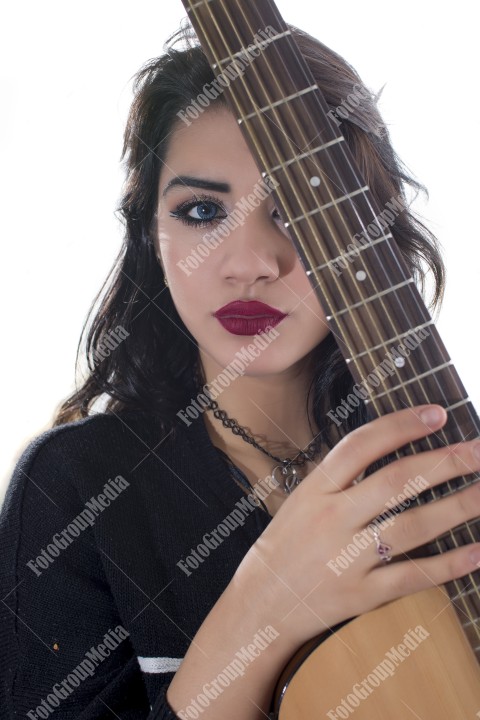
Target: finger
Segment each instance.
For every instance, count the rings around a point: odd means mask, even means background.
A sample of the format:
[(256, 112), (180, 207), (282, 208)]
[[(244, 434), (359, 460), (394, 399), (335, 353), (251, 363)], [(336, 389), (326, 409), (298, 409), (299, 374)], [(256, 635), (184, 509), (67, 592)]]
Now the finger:
[(457, 477), (470, 474), (480, 470), (480, 441), (477, 439), (454, 446), (449, 446), (404, 457), (377, 471), (357, 485), (353, 486), (346, 491), (356, 506), (359, 526), (363, 527), (375, 517), (387, 513), (397, 506), (410, 506), (412, 499), (421, 493)]
[(471, 544), (433, 557), (402, 561), (389, 565), (374, 568), (369, 575), (370, 583), (376, 587), (376, 591), (384, 598), (386, 602), (435, 586), (439, 586), (474, 572), (480, 568), (480, 544)]
[(334, 492), (350, 486), (354, 478), (358, 477), (371, 463), (401, 447), (410, 441), (418, 439), (442, 427), (448, 418), (446, 412), (440, 405), (424, 405), (391, 413), (370, 422), (351, 432), (338, 443), (302, 484), (322, 481), (323, 489)]
[[(390, 548), (388, 554), (394, 557), (424, 545), (447, 533), (452, 529), (480, 515), (480, 484), (476, 483), (467, 489), (459, 491), (452, 496), (396, 514), (392, 514), (384, 521), (376, 525), (379, 540)], [(464, 533), (465, 537), (462, 543), (456, 542), (457, 545), (475, 541), (475, 537), (467, 528)]]

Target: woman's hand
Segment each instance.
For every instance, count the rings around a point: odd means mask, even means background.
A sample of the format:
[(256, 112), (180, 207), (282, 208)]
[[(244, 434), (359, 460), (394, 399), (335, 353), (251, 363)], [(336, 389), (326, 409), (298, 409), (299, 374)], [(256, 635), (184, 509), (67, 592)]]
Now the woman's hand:
[[(475, 484), (446, 498), (395, 514), (390, 512), (387, 521), (372, 533), (371, 522), (392, 507), (391, 498), (412, 497), (412, 479), (422, 478), (422, 488), (432, 488), (448, 480), (480, 469), (480, 439), (404, 457), (379, 470), (358, 484), (353, 483), (371, 463), (412, 441), (423, 437), (445, 425), (447, 414), (440, 406), (430, 405), (395, 412), (365, 424), (342, 439), (284, 503), (269, 525), (249, 551), (237, 570), (235, 580), (240, 582), (248, 602), (250, 594), (262, 605), (261, 617), (280, 632), (285, 631), (293, 645), (298, 645), (342, 621), (366, 612), (394, 599), (465, 575), (480, 567), (480, 544), (467, 545), (440, 555), (412, 560), (405, 559), (404, 554), (427, 543), (448, 530), (480, 514), (480, 484)], [(388, 554), (396, 560), (386, 563), (378, 553), (378, 541), (389, 546)], [(340, 555), (352, 542), (358, 553)], [(342, 563), (335, 562), (341, 555)]]

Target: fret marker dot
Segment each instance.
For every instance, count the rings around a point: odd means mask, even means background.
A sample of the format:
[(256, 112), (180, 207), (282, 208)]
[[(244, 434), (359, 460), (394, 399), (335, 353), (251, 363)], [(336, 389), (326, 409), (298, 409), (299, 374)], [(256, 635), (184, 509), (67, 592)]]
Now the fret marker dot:
[(360, 270), (356, 272), (356, 279), (360, 281), (364, 281), (365, 280), (367, 276), (365, 271), (361, 270)]
[(396, 357), (394, 360), (394, 362), (395, 366), (399, 368), (404, 367), (405, 363), (405, 358), (401, 357)]
[(310, 183), (312, 187), (317, 187), (320, 185), (321, 181), (320, 177), (316, 176), (312, 176), (310, 179)]

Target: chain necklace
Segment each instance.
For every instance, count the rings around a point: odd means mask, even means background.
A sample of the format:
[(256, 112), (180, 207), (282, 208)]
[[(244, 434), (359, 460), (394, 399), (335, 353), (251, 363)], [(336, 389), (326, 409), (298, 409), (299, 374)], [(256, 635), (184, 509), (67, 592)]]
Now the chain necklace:
[(238, 424), (236, 420), (228, 417), (226, 411), (220, 409), (217, 402), (209, 398), (209, 402), (207, 407), (213, 411), (213, 415), (222, 422), (223, 426), (230, 429), (236, 435), (240, 436), (243, 440), (262, 452), (278, 463), (273, 469), (271, 474), (275, 482), (282, 486), (284, 494), (290, 494), (295, 488), (302, 481), (304, 477), (297, 469), (315, 458), (319, 453), (321, 448), (321, 443), (319, 439), (314, 439), (309, 445), (305, 451), (300, 450), (294, 458), (288, 458), (282, 459), (272, 454), (263, 447), (257, 443), (253, 437), (247, 433), (246, 429)]

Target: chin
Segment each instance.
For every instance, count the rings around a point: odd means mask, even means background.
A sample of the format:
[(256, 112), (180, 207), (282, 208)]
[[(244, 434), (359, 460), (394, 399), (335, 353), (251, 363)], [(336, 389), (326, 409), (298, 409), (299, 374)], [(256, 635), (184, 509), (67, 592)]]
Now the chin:
[[(203, 349), (203, 353), (210, 359), (209, 364), (213, 362), (218, 368), (218, 374), (225, 372), (232, 375), (255, 378), (265, 378), (275, 375), (282, 375), (302, 368), (305, 360), (312, 350), (306, 349), (304, 355), (290, 355), (287, 348), (276, 348), (259, 355), (249, 361), (247, 354), (249, 345), (252, 344), (252, 339), (247, 337), (240, 347), (245, 348), (245, 353), (240, 350), (232, 354), (219, 354), (217, 346), (211, 353), (208, 347)], [(291, 343), (289, 349), (291, 352)]]

